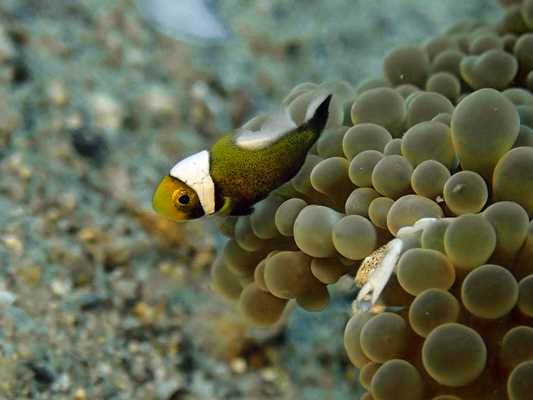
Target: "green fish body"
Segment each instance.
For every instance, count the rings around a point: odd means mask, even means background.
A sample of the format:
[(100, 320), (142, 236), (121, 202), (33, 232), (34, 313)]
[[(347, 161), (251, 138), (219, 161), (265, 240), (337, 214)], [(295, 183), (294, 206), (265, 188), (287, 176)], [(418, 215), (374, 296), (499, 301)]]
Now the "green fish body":
[(287, 109), (266, 119), (258, 132), (243, 128), (220, 139), (211, 149), (199, 152), (177, 163), (159, 185), (153, 199), (153, 208), (166, 217), (178, 221), (192, 219), (216, 213), (223, 215), (245, 215), (253, 212), (253, 205), (265, 198), (274, 190), (294, 177), (302, 166), (309, 150), (316, 141), (326, 125), (331, 95), (320, 94), (309, 104), (304, 122), (299, 127), (294, 123)]

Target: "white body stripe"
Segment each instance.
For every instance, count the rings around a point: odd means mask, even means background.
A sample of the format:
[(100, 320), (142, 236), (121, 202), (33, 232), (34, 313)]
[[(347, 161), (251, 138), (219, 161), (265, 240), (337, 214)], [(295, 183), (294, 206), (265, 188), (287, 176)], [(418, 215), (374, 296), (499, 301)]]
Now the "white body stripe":
[[(234, 139), (237, 145), (245, 149), (252, 150), (256, 150), (264, 148), (276, 142), (297, 126), (291, 116), (289, 107), (286, 107), (285, 109), (267, 118), (259, 130), (254, 131), (247, 129), (237, 133)], [(305, 122), (309, 121), (314, 115), (317, 109), (329, 94), (320, 91), (310, 102), (306, 111)]]
[(215, 195), (214, 184), (210, 174), (209, 151), (205, 150), (188, 157), (174, 165), (170, 171), (170, 175), (184, 182), (197, 193), (200, 203), (206, 215), (214, 214), (215, 210)]
[(252, 150), (262, 149), (276, 142), (288, 132), (297, 127), (290, 114), (288, 106), (286, 109), (267, 118), (261, 127), (258, 131), (252, 131), (248, 129), (239, 132), (235, 137), (235, 143), (239, 146), (245, 149)]

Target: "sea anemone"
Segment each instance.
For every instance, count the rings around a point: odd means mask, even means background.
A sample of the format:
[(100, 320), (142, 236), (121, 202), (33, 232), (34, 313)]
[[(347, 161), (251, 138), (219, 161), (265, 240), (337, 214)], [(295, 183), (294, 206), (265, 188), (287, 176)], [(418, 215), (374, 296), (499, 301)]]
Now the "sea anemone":
[(226, 220), (219, 229), (231, 238), (213, 269), (214, 286), (227, 298), (238, 301), (242, 315), (251, 325), (274, 325), (282, 316), (288, 301), (294, 299), (304, 310), (319, 311), (329, 303), (328, 286), (344, 275), (356, 275), (356, 284), (361, 287), (344, 334), (346, 351), (353, 364), (361, 370), (361, 384), (370, 391), (363, 398), (386, 399), (455, 398), (525, 399), (531, 396), (533, 377), (533, 124), (533, 33), (533, 1), (512, 2), (496, 27), (465, 23), (456, 25), (424, 46), (401, 45), (385, 55), (383, 87), (363, 84), (350, 91), (345, 81), (298, 85), (283, 102), (297, 123), (316, 91), (333, 92), (328, 125), (297, 176), (257, 205), (253, 214)]

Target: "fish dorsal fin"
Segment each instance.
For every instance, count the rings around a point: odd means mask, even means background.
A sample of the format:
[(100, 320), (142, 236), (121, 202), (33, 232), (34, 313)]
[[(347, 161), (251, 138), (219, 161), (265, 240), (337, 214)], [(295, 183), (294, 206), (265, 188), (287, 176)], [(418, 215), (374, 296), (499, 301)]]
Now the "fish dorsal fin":
[(266, 147), (276, 142), (284, 136), (289, 131), (297, 127), (290, 114), (289, 108), (287, 106), (285, 109), (267, 118), (257, 132), (249, 129), (242, 130), (236, 134), (234, 141), (238, 146), (250, 150), (258, 150)]
[(320, 105), (330, 96), (330, 94), (325, 92), (320, 92), (319, 94), (315, 96), (311, 102), (309, 104), (307, 108), (305, 119), (306, 122), (312, 119)]

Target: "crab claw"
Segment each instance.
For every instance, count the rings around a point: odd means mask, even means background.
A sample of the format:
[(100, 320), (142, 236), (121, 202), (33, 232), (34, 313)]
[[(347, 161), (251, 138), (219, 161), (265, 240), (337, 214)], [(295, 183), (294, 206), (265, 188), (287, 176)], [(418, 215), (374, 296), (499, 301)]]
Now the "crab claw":
[(383, 258), (378, 266), (369, 276), (367, 281), (360, 290), (357, 297), (352, 305), (354, 313), (364, 312), (363, 311), (362, 301), (370, 301), (370, 309), (374, 306), (382, 292), (388, 281), (398, 260), (403, 247), (403, 241), (400, 239), (393, 239), (386, 246)]

